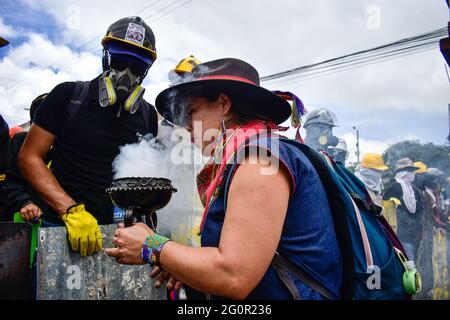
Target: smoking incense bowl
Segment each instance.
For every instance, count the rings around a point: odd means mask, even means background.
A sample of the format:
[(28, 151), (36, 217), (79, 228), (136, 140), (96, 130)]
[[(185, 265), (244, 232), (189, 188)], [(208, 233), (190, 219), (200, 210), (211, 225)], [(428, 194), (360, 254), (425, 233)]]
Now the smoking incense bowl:
[(105, 190), (108, 193), (113, 204), (125, 212), (124, 222), (126, 227), (130, 227), (136, 222), (142, 222), (146, 224), (152, 229), (156, 229), (156, 211), (165, 207), (169, 202), (174, 192), (177, 192), (177, 189), (173, 187), (171, 180), (164, 178), (142, 177), (127, 177), (113, 180), (111, 186)]

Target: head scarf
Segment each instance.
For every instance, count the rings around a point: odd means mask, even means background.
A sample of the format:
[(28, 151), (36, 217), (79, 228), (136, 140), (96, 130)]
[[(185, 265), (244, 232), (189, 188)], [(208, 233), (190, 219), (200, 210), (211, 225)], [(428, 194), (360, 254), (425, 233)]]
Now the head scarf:
[(416, 211), (416, 202), (417, 202), (412, 184), (415, 178), (415, 173), (410, 171), (401, 171), (396, 174), (395, 179), (395, 180), (401, 185), (403, 194), (403, 200), (405, 205), (407, 209), (410, 213), (415, 213)]

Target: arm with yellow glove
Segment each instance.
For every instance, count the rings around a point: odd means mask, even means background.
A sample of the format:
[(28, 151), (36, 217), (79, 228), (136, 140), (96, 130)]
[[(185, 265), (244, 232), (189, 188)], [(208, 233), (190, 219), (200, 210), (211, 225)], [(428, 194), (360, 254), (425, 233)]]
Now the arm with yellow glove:
[(74, 251), (79, 251), (81, 256), (91, 255), (95, 252), (98, 252), (102, 250), (102, 235), (96, 219), (86, 210), (84, 204), (80, 203), (69, 207), (66, 214), (61, 217), (65, 224), (67, 229), (68, 237), (71, 246)]
[(44, 200), (59, 214), (67, 229), (68, 238), (72, 248), (75, 251), (80, 251), (80, 255), (84, 257), (89, 254), (102, 250), (102, 238), (97, 221), (85, 208), (84, 204), (77, 204), (65, 191), (58, 182), (54, 175), (48, 168), (44, 160), (55, 140), (55, 136), (37, 125), (33, 124), (19, 153), (18, 160), (18, 165), (23, 175)]

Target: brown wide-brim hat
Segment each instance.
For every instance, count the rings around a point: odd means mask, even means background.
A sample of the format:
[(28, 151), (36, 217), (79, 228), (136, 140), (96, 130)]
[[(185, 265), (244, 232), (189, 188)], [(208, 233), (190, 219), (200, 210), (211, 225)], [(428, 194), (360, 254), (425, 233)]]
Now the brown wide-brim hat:
[(159, 94), (156, 99), (156, 107), (158, 111), (164, 118), (173, 123), (179, 125), (183, 125), (182, 121), (174, 115), (184, 112), (179, 108), (187, 108), (187, 103), (178, 103), (189, 96), (189, 89), (199, 87), (203, 89), (213, 88), (217, 90), (223, 89), (225, 92), (229, 92), (235, 97), (242, 101), (245, 106), (246, 110), (242, 110), (248, 115), (253, 115), (257, 118), (262, 118), (273, 122), (279, 124), (287, 120), (291, 114), (291, 106), (286, 100), (266, 89), (260, 86), (260, 78), (257, 70), (252, 66), (246, 62), (235, 58), (226, 58), (198, 64), (192, 71), (192, 75), (189, 80), (177, 85), (170, 87)]
[(402, 158), (395, 163), (394, 172), (397, 173), (401, 171), (407, 171), (414, 172), (420, 169), (419, 167), (414, 165), (413, 161), (408, 158)]
[(1, 37), (0, 38), (0, 48), (8, 45), (9, 43), (7, 40)]

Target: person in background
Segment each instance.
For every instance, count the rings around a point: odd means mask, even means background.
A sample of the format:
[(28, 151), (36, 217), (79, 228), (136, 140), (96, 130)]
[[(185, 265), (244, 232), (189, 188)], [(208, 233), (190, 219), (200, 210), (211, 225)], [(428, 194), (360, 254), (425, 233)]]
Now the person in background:
[(375, 153), (369, 153), (364, 155), (357, 170), (355, 171), (355, 175), (364, 182), (365, 186), (371, 197), (372, 201), (376, 204), (380, 206), (382, 205), (382, 194), (384, 190), (384, 186), (382, 181), (382, 177), (389, 169), (389, 167), (385, 165), (382, 155)]
[(422, 239), (418, 251), (417, 263), (422, 279), (422, 290), (417, 297), (420, 299), (433, 299), (433, 265), (432, 261), (433, 257), (433, 242), (434, 214), (435, 200), (434, 191), (437, 187), (436, 180), (428, 171), (427, 165), (420, 161), (418, 161), (413, 164), (420, 169), (415, 172), (416, 176), (414, 184), (421, 192), (423, 201), (423, 230)]
[[(102, 250), (102, 237), (99, 224), (113, 224), (114, 208), (105, 190), (111, 184), (113, 177), (112, 162), (119, 153), (119, 146), (138, 142), (139, 138), (148, 134), (157, 135), (157, 114), (155, 108), (143, 99), (144, 89), (141, 85), (156, 58), (155, 37), (149, 26), (139, 17), (127, 17), (114, 22), (108, 29), (102, 41), (103, 49), (103, 73), (90, 82), (65, 82), (55, 87), (41, 104), (28, 134), (18, 155), (18, 166), (23, 175), (39, 195), (40, 201), (36, 203), (43, 212), (42, 216), (46, 226), (65, 226), (72, 249), (79, 252), (82, 257)], [(47, 166), (46, 158), (51, 149), (52, 167), (50, 171)]]
[(182, 83), (183, 82), (191, 79), (192, 75), (192, 72), (193, 68), (201, 63), (199, 60), (192, 55), (190, 55), (179, 62), (175, 68), (170, 71), (168, 75), (170, 83), (171, 86)]
[(334, 136), (333, 128), (336, 127), (337, 119), (336, 115), (331, 111), (322, 107), (321, 109), (314, 110), (308, 113), (306, 120), (303, 126), (306, 131), (306, 134), (304, 142), (309, 146), (315, 150), (319, 151), (323, 151), (327, 152), (329, 147), (335, 147), (339, 141), (338, 137)]
[(337, 162), (342, 163), (345, 167), (346, 159), (347, 161), (349, 155), (346, 141), (342, 138), (339, 138), (339, 140), (338, 144), (334, 147), (331, 146), (327, 148), (329, 153), (333, 158), (336, 163)]
[(6, 216), (7, 206), (8, 208), (8, 203), (4, 189), (5, 172), (6, 168), (9, 145), (10, 138), (9, 135), (9, 126), (0, 114), (0, 221), (4, 221), (7, 220)]
[[(0, 113), (0, 221), (4, 221), (5, 217), (5, 211), (7, 207), (8, 203), (6, 197), (3, 187), (3, 182), (5, 178), (5, 171), (7, 160), (7, 153), (9, 146), (9, 139), (10, 141), (9, 132), (9, 127), (7, 123), (4, 119)], [(10, 43), (5, 39), (0, 36), (0, 48), (7, 46)]]
[[(11, 139), (7, 164), (4, 187), (8, 203), (7, 214), (8, 215), (7, 220), (11, 221), (15, 212), (19, 212), (24, 220), (33, 220), (40, 217), (42, 211), (35, 203), (37, 196), (37, 194), (25, 179), (17, 167), (17, 160), (20, 149), (22, 146), (27, 135), (25, 130), (14, 135)], [(40, 105), (47, 95), (47, 93), (40, 95), (32, 101), (30, 108), (30, 126), (34, 121), (35, 116)]]
[(417, 254), (422, 237), (423, 231), (423, 202), (421, 192), (413, 183), (415, 179), (415, 171), (419, 169), (413, 163), (409, 158), (402, 158), (396, 162), (394, 170), (395, 174), (395, 181), (385, 191), (383, 195), (384, 200), (395, 198), (399, 200), (400, 204), (397, 208), (397, 233), (399, 238), (402, 242), (408, 256), (409, 260), (416, 260)]

